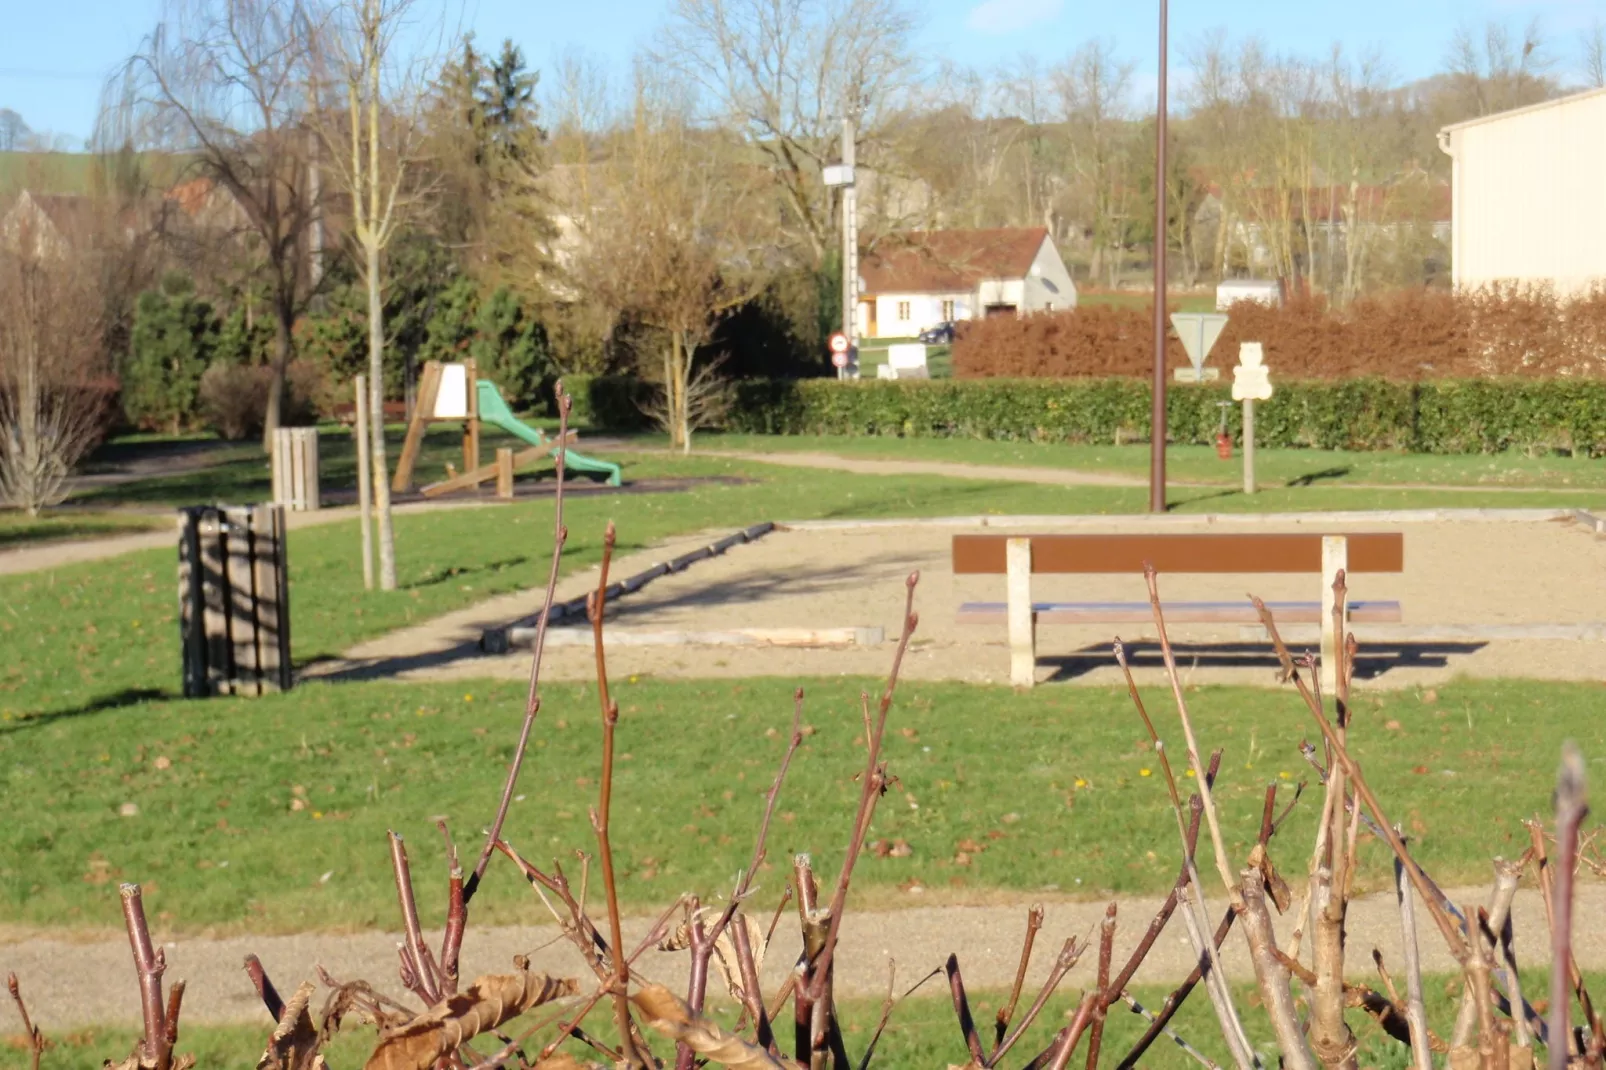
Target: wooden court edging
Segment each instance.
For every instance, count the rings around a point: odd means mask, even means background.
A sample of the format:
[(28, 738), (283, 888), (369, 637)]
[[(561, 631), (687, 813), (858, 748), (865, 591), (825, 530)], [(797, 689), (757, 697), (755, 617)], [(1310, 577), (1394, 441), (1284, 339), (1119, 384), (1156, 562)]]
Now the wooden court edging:
[(1125, 529), (1301, 525), (1328, 527), (1346, 525), (1436, 523), (1532, 523), (1570, 520), (1594, 526), (1595, 516), (1577, 508), (1439, 509), (1236, 514), (1172, 514), (984, 515), (854, 520), (809, 520), (776, 522), (779, 529), (802, 531), (841, 531), (910, 528), (962, 528), (1005, 529), (1040, 528), (1087, 528), (1107, 531)]
[[(766, 520), (665, 562), (658, 563), (624, 580), (610, 584), (606, 591), (606, 598), (610, 603), (622, 596), (639, 590), (654, 580), (683, 570), (696, 562), (720, 555), (735, 546), (752, 542), (778, 529), (775, 523)], [(479, 643), (481, 651), (488, 654), (506, 654), (513, 645), (533, 643), (540, 616), (538, 612), (506, 626), (483, 630)], [(587, 596), (581, 596), (562, 603), (554, 603), (548, 616), (549, 625), (561, 623), (586, 615)]]

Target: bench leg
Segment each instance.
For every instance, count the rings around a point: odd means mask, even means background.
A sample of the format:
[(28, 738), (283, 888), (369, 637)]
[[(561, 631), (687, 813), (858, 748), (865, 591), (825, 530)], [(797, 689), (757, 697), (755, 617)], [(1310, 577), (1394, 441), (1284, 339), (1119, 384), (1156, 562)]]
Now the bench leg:
[[(1336, 600), (1332, 584), (1339, 570), (1347, 570), (1347, 539), (1342, 536), (1324, 536), (1322, 542), (1322, 561), (1320, 682), (1323, 693), (1331, 699), (1337, 695), (1338, 669), (1344, 638), (1341, 627), (1335, 626), (1334, 615)], [(1347, 606), (1342, 618), (1347, 621)]]
[(1007, 604), (1011, 684), (1021, 688), (1031, 688), (1035, 681), (1035, 628), (1030, 577), (1032, 560), (1030, 539), (1012, 537), (1006, 544)]

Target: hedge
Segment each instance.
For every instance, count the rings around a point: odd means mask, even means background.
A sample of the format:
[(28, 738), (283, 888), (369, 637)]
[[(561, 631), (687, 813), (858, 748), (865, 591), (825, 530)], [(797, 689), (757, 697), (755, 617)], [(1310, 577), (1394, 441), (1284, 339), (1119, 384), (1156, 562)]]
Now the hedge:
[[(747, 433), (951, 438), (1113, 444), (1149, 438), (1150, 395), (1148, 382), (1125, 378), (1071, 380), (1017, 379), (951, 380), (748, 380), (735, 383), (736, 398), (727, 429)], [(1289, 381), (1276, 384), (1276, 394), (1256, 408), (1256, 443), (1265, 446), (1461, 454), (1521, 451), (1583, 450), (1590, 455), (1606, 454), (1606, 382), (1584, 380), (1477, 379), (1404, 383), (1367, 378), (1341, 381)], [(1213, 443), (1221, 415), (1218, 403), (1231, 399), (1228, 383), (1173, 385), (1168, 391), (1168, 436), (1180, 445)], [(593, 405), (602, 394), (615, 413), (629, 381), (597, 380), (589, 384)], [(1236, 439), (1240, 429), (1240, 408), (1228, 407), (1229, 427)]]

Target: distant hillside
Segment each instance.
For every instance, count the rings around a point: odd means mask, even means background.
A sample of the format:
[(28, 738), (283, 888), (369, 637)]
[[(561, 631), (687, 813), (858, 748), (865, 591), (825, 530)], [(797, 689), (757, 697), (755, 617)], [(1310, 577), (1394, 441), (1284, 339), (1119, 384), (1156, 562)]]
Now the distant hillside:
[(96, 157), (86, 153), (36, 152), (0, 152), (0, 195), (10, 194), (26, 188), (48, 193), (89, 193), (90, 179)]

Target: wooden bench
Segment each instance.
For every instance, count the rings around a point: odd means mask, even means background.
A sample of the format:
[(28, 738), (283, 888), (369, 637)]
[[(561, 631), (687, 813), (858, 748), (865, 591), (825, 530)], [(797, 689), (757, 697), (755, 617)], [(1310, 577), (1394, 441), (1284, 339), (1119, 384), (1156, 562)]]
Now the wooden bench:
[[(953, 536), (952, 559), (954, 575), (1006, 575), (1007, 602), (968, 602), (959, 608), (960, 622), (1008, 622), (1012, 684), (1033, 687), (1036, 656), (1036, 626), (1040, 623), (1152, 623), (1152, 609), (1148, 602), (1033, 603), (1031, 593), (1031, 574), (1141, 574), (1149, 563), (1161, 574), (1311, 574), (1318, 577), (1320, 592), (1315, 602), (1267, 602), (1277, 622), (1321, 624), (1321, 673), (1324, 690), (1334, 692), (1339, 637), (1333, 627), (1333, 577), (1342, 568), (1347, 574), (1403, 572), (1403, 535), (1399, 533), (1340, 534), (1204, 533), (1108, 535), (1055, 534), (1035, 535), (978, 534)], [(1167, 623), (1260, 623), (1247, 597), (1241, 601), (1161, 602)], [(1394, 622), (1400, 620), (1400, 604), (1393, 601), (1353, 601), (1344, 606), (1347, 622)]]

